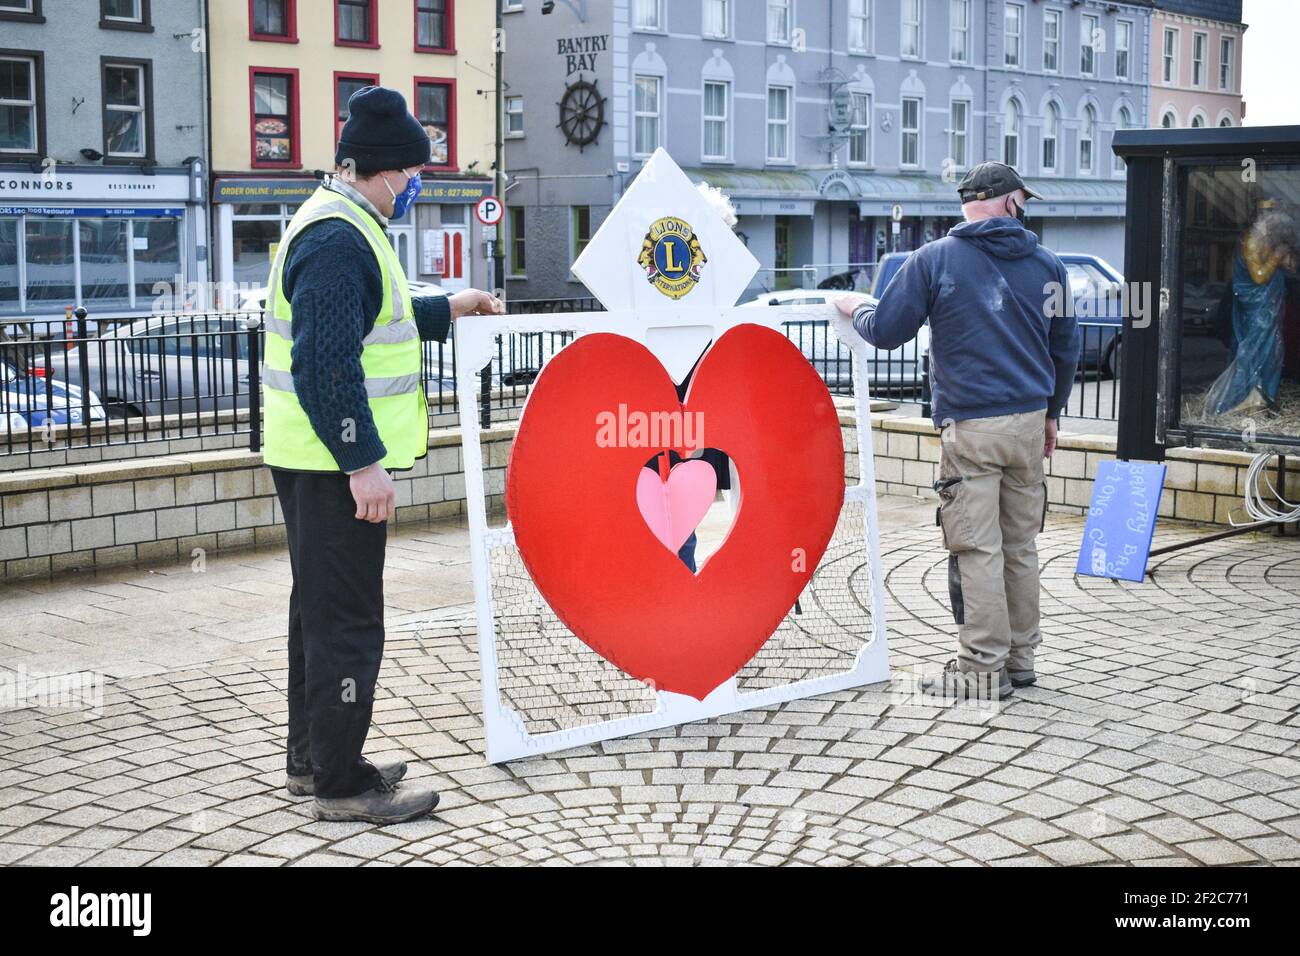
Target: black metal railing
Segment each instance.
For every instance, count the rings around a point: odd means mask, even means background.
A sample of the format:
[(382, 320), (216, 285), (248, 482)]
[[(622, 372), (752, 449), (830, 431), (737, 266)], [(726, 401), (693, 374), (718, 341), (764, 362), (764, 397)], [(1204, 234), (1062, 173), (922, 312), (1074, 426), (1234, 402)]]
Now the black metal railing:
[(1073, 390), (1063, 413), (1065, 417), (1110, 421), (1117, 420), (1120, 396), (1120, 357), (1122, 344), (1121, 327), (1118, 323), (1092, 322), (1079, 321), (1081, 348), (1079, 367)]
[[(0, 471), (31, 466), (35, 452), (228, 435), (247, 436), (248, 448), (261, 450), (260, 363), (264, 354), (260, 314), (245, 313), (182, 313), (115, 322), (98, 322), (83, 313), (68, 321), (0, 322)], [(516, 416), (544, 364), (575, 337), (572, 331), (500, 334), (490, 363), (479, 371), (479, 421), (484, 427)], [(1119, 326), (1081, 322), (1083, 345), (1079, 376), (1066, 416), (1114, 420), (1118, 410)], [(928, 329), (920, 337), (895, 350), (873, 350), (864, 362), (872, 397), (920, 403), (922, 415), (929, 416)], [(827, 319), (783, 322), (784, 331), (837, 395), (855, 394), (853, 353), (839, 341)], [(457, 364), (453, 342), (424, 344), (422, 378), (433, 415), (457, 413)], [(512, 314), (545, 314), (601, 310), (595, 298), (514, 300), (507, 305)]]
[(240, 314), (186, 313), (99, 324), (83, 315), (67, 322), (0, 322), (0, 448), (0, 469), (23, 466), (15, 457), (51, 450), (227, 435), (250, 435), (250, 443), (259, 446), (260, 395), (255, 378), (262, 353), (258, 318)]

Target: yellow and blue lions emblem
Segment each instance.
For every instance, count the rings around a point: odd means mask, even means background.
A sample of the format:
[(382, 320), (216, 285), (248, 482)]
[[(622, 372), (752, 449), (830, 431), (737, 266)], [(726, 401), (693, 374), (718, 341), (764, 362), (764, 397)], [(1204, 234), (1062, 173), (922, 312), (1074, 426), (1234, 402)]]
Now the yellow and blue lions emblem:
[(699, 282), (701, 270), (707, 259), (693, 230), (687, 222), (673, 217), (663, 217), (652, 223), (645, 237), (636, 262), (647, 272), (647, 280), (665, 295), (675, 300), (685, 296)]

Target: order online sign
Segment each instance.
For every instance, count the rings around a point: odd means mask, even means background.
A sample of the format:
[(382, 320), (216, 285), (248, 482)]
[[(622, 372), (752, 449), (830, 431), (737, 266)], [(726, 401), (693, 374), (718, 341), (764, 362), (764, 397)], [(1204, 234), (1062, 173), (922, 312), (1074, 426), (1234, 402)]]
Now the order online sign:
[[(665, 152), (660, 149), (646, 164), (572, 267), (608, 312), (474, 317), (454, 324), (460, 369), (487, 366), (502, 335), (564, 333), (572, 339), (544, 361), (521, 414), (503, 484), (498, 471), (488, 487), (479, 439), (477, 377), (463, 374), (458, 383), (477, 611), (487, 758), (499, 762), (889, 679), (870, 428), (862, 341), (831, 306), (734, 307), (759, 264)], [(823, 380), (783, 329), (792, 320), (839, 339), (856, 357), (858, 482), (846, 488), (842, 422)], [(726, 532), (692, 567), (681, 551), (705, 521)], [(506, 521), (488, 519), (486, 495), (504, 492)]]

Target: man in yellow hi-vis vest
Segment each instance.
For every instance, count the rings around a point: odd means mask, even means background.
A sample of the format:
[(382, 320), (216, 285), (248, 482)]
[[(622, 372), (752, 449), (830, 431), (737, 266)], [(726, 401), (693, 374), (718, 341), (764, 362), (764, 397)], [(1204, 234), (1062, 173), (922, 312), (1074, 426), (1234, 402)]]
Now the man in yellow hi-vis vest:
[(420, 191), (420, 173), (432, 155), (429, 137), (396, 90), (370, 86), (353, 94), (335, 155), (336, 172), (298, 209), (276, 251), (269, 280), (263, 378), (266, 464), (271, 467), (286, 526), (293, 583), (290, 597), (287, 762), (289, 792), (314, 796), (317, 819), (395, 823), (430, 813), (439, 800), (432, 787), (397, 783), (406, 773), (405, 763), (374, 765), (362, 757), (383, 649), (383, 573), (388, 520), (394, 515), (395, 491), (390, 469), (408, 469), (427, 452), (429, 422), (421, 369), (422, 340), (445, 341), (454, 317), (504, 312), (503, 303), (488, 293), (470, 289), (451, 296), (412, 297), (404, 270), (384, 232), (389, 220), (403, 217)]

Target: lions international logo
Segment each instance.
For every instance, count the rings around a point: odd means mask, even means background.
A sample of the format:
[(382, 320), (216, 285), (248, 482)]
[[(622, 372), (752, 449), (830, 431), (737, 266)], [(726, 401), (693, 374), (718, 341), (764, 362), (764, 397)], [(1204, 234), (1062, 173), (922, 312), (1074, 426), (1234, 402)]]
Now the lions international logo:
[(683, 220), (672, 217), (663, 217), (652, 223), (645, 237), (637, 262), (647, 272), (647, 280), (665, 295), (675, 300), (684, 296), (700, 281), (700, 272), (707, 259), (690, 225)]

